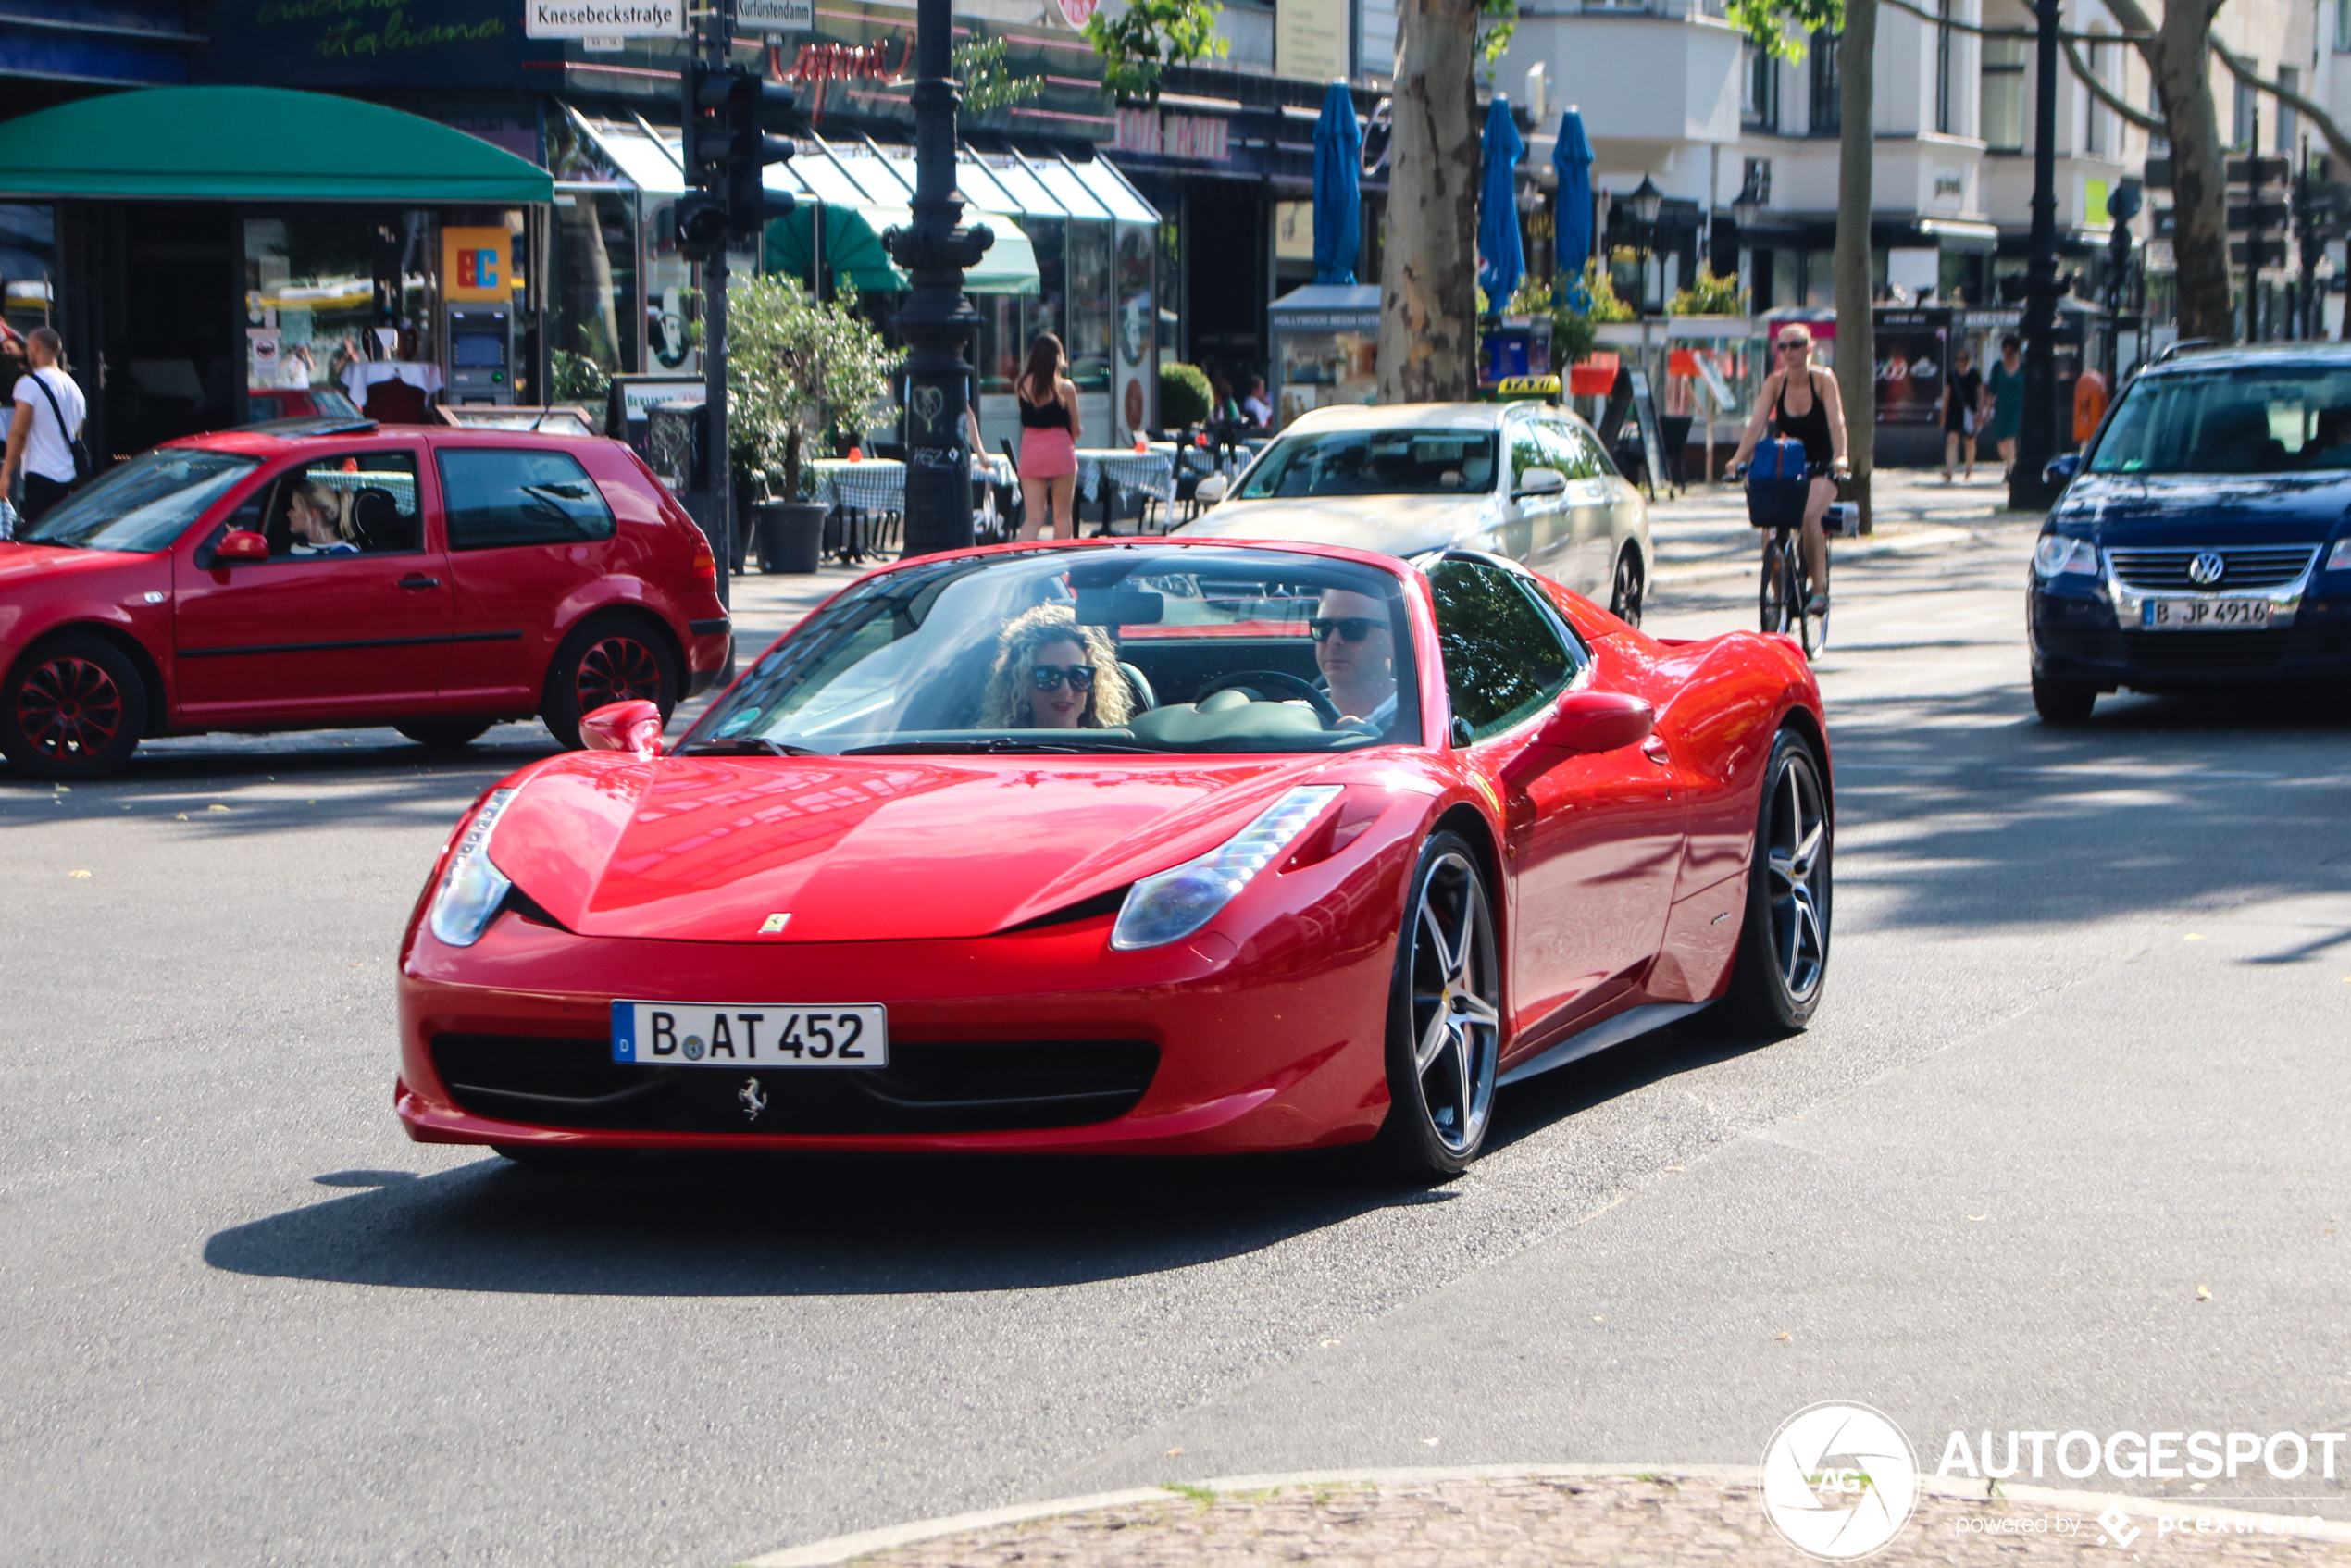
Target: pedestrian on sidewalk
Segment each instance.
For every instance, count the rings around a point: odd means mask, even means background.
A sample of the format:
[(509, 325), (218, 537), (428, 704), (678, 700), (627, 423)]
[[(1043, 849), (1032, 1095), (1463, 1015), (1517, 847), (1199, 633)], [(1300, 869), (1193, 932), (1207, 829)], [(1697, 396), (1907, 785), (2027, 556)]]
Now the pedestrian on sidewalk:
[(1033, 341), (1024, 373), (1015, 389), (1022, 435), (1018, 469), (1024, 500), (1024, 517), (1018, 533), (1022, 541), (1036, 540), (1049, 522), (1058, 539), (1075, 538), (1076, 449), (1082, 433), (1076, 389), (1067, 375), (1067, 363), (1062, 342), (1054, 333), (1041, 333)]
[(1946, 438), (1942, 478), (1947, 484), (1953, 482), (1955, 459), (1963, 453), (1965, 480), (1972, 483), (1976, 450), (1975, 435), (1981, 417), (1984, 394), (1983, 376), (1973, 368), (1972, 353), (1964, 344), (1955, 352), (1953, 371), (1947, 379), (1942, 396), (1941, 423)]
[(14, 382), (11, 413), (4, 457), (0, 457), (0, 496), (10, 494), (20, 471), (24, 488), (19, 511), (26, 525), (35, 523), (83, 478), (76, 460), (76, 450), (87, 410), (82, 392), (64, 367), (62, 340), (53, 328), (43, 326), (26, 339), (30, 370)]
[(2004, 465), (2004, 479), (2012, 469), (2023, 416), (2024, 392), (2020, 337), (2012, 333), (2002, 337), (2000, 358), (1990, 369), (1987, 389), (1990, 404), (1990, 433)]

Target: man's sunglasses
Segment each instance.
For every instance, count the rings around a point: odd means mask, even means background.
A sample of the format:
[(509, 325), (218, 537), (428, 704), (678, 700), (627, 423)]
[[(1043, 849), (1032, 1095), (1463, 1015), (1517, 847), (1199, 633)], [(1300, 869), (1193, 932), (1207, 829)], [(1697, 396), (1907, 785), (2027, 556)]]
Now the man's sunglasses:
[(1038, 690), (1050, 692), (1060, 691), (1065, 678), (1072, 691), (1082, 692), (1090, 691), (1096, 674), (1094, 666), (1085, 665), (1066, 666), (1039, 664), (1032, 667), (1031, 675), (1033, 683)]
[(1336, 633), (1350, 644), (1362, 642), (1381, 622), (1372, 617), (1362, 616), (1330, 617), (1312, 617), (1308, 623), (1311, 635), (1316, 642), (1326, 642)]

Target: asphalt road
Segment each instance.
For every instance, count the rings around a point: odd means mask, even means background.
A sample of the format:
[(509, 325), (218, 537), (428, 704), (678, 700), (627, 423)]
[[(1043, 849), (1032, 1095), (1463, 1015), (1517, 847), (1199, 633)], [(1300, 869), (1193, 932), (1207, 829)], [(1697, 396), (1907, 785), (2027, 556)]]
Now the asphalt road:
[[(8, 1562), (717, 1564), (837, 1532), (1029, 1498), (1255, 1470), (1524, 1461), (1752, 1462), (1781, 1421), (1814, 1399), (1860, 1399), (1892, 1414), (1933, 1467), (1949, 1431), (2351, 1428), (2351, 714), (2298, 702), (2110, 700), (2085, 731), (2046, 731), (2031, 718), (2018, 622), (2030, 524), (1991, 521), (1839, 568), (1835, 646), (1824, 658), (1842, 809), (1831, 993), (1809, 1034), (1772, 1043), (1682, 1027), (1505, 1093), (1493, 1152), (1462, 1181), (1411, 1194), (1365, 1187), (1351, 1163), (1325, 1156), (1228, 1163), (647, 1160), (577, 1183), (404, 1139), (391, 1114), (392, 943), (435, 852), (466, 801), (542, 742), (516, 726), (462, 765), (425, 765), (385, 732), (152, 746), (120, 781), (58, 791), (0, 776), (0, 877), (11, 936), (0, 951), (1, 1561)], [(1651, 628), (1701, 634), (1751, 615), (1747, 583), (1701, 574), (1665, 587)], [(2332, 1482), (2213, 1484), (2202, 1496), (2351, 1516), (2350, 1453)]]

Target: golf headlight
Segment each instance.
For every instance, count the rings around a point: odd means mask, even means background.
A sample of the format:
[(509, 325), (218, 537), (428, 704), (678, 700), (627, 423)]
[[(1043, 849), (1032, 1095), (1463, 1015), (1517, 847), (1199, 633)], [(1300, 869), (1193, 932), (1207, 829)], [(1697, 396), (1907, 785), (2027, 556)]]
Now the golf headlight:
[(1276, 861), (1341, 791), (1339, 786), (1308, 786), (1290, 790), (1218, 849), (1168, 870), (1138, 880), (1129, 890), (1112, 932), (1112, 948), (1131, 951), (1163, 945), (1194, 934), (1221, 910), (1261, 871)]
[(513, 886), (500, 871), (490, 858), (489, 844), (495, 823), (516, 791), (508, 788), (492, 792), (470, 823), (453, 852), (430, 909), (428, 925), (437, 940), (452, 947), (469, 947), (477, 941)]
[(2042, 579), (2053, 579), (2063, 573), (2096, 577), (2099, 571), (2097, 548), (2091, 541), (2049, 533), (2039, 540), (2034, 558), (2034, 570)]

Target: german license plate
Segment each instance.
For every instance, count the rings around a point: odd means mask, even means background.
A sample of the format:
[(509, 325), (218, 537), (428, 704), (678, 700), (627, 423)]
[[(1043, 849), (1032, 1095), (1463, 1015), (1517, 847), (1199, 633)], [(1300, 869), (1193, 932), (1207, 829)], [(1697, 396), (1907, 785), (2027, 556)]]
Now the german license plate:
[(2141, 630), (2268, 630), (2274, 606), (2267, 600), (2233, 598), (2150, 599), (2142, 602)]
[(616, 1064), (735, 1068), (746, 1067), (877, 1068), (888, 1065), (886, 1008), (881, 1004), (783, 1005), (710, 1004), (616, 1001), (611, 1013), (613, 1059)]

